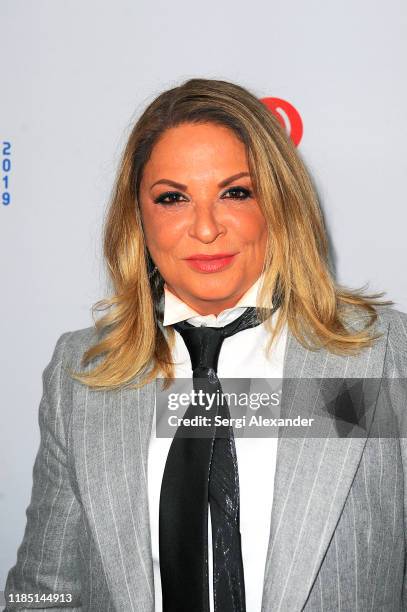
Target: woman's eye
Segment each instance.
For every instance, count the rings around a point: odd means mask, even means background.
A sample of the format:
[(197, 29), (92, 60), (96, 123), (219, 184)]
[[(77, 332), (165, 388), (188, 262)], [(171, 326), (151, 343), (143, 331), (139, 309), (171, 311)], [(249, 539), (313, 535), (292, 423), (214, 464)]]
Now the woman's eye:
[(225, 197), (227, 193), (232, 194), (231, 197), (226, 197), (226, 199), (231, 199), (244, 200), (252, 196), (252, 192), (250, 190), (243, 187), (234, 187), (230, 189), (222, 196)]
[(167, 192), (162, 194), (155, 199), (154, 198), (154, 203), (166, 205), (170, 205), (179, 201), (175, 198), (182, 197), (183, 197), (181, 193), (177, 192)]
[[(245, 200), (251, 197), (253, 193), (249, 189), (242, 187), (237, 186), (229, 189), (223, 194), (222, 198), (229, 199), (241, 200)], [(172, 205), (182, 201), (178, 198), (185, 198), (180, 192), (173, 192), (169, 191), (162, 194), (154, 199), (154, 203), (158, 204), (167, 205)]]

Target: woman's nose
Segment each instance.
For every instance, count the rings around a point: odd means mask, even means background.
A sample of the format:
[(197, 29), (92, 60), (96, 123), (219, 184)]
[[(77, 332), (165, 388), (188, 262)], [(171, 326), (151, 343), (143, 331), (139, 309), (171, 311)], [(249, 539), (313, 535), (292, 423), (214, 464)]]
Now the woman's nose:
[(189, 229), (189, 235), (202, 241), (203, 242), (212, 242), (220, 234), (226, 233), (227, 230), (225, 225), (220, 218), (219, 211), (216, 211), (214, 206), (208, 205), (199, 206), (199, 205), (195, 207), (192, 217)]

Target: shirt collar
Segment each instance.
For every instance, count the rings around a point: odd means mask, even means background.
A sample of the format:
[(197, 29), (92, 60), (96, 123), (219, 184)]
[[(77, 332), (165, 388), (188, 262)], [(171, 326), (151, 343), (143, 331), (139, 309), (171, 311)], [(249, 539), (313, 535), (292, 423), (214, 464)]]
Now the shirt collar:
[(262, 273), (259, 277), (234, 306), (226, 309), (217, 315), (212, 314), (204, 315), (200, 314), (171, 292), (167, 287), (166, 283), (164, 283), (164, 309), (163, 326), (167, 326), (181, 321), (188, 320), (192, 323), (199, 324), (203, 321), (212, 326), (223, 325), (231, 316), (240, 314), (245, 308), (250, 306), (255, 307), (258, 293), (264, 276)]

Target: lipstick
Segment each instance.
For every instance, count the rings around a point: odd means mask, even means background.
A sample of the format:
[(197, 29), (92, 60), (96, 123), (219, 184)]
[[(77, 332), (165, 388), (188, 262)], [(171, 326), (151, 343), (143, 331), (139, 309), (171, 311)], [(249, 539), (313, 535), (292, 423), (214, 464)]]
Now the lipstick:
[(195, 254), (187, 258), (186, 259), (187, 263), (194, 269), (199, 271), (208, 273), (217, 272), (224, 269), (228, 266), (232, 264), (237, 253), (219, 253), (214, 255), (202, 254)]

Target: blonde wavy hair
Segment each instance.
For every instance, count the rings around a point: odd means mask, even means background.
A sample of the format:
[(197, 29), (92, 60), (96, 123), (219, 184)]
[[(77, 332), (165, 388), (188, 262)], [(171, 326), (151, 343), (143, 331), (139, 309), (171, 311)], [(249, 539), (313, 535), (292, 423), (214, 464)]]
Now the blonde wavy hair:
[[(317, 195), (301, 157), (286, 132), (275, 117), (255, 95), (239, 85), (222, 80), (193, 78), (160, 94), (146, 108), (133, 127), (123, 152), (104, 224), (103, 250), (114, 295), (97, 302), (91, 307), (97, 342), (88, 348), (82, 357), (81, 364), (87, 366), (86, 371), (71, 371), (72, 377), (92, 388), (116, 388), (124, 385), (139, 388), (160, 376), (164, 377), (166, 388), (174, 378), (174, 364), (172, 360), (175, 333), (171, 326), (162, 326), (164, 281), (151, 258), (146, 246), (139, 204), (139, 187), (144, 167), (155, 144), (165, 130), (186, 123), (212, 122), (230, 128), (245, 145), (254, 191), (261, 207), (269, 230), (267, 249), (263, 268), (264, 278), (256, 310), (270, 333), (267, 347), (269, 351), (286, 321), (293, 335), (308, 349), (313, 350), (323, 347), (337, 354), (354, 354), (371, 345), (378, 335), (372, 334), (372, 327), (377, 318), (376, 305), (389, 305), (395, 302), (378, 300), (384, 293), (364, 294), (365, 287), (352, 290), (336, 283), (330, 266), (327, 236)], [(368, 320), (363, 329), (351, 329), (346, 324), (347, 311), (359, 308)], [(276, 301), (279, 305), (279, 316), (274, 329), (265, 313)], [(106, 313), (96, 321), (95, 312), (108, 309)], [(93, 370), (88, 367), (94, 358), (97, 362)]]

